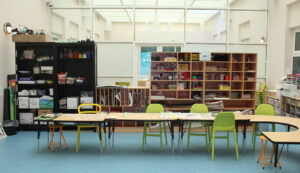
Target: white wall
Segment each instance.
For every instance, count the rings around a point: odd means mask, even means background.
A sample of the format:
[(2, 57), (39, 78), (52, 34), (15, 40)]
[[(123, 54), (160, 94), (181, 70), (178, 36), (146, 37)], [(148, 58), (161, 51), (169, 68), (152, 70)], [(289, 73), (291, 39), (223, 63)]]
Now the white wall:
[(292, 63), (293, 49), (292, 51), (293, 44), (292, 39), (293, 41), (293, 37), (292, 30), (293, 32), (293, 27), (300, 26), (298, 18), (299, 18), (299, 14), (300, 8), (299, 1), (293, 0), (270, 0), (269, 7), (269, 12), (268, 49), (268, 59), (267, 64), (268, 62), (267, 73), (267, 84), (270, 89), (275, 89), (280, 88), (279, 80), (280, 82), (284, 78), (287, 72), (292, 72)]
[(45, 29), (50, 31), (50, 11), (46, 4), (46, 0), (28, 0), (24, 1), (16, 0), (1, 0), (0, 13), (0, 26), (1, 24), (0, 33), (0, 82), (0, 121), (2, 121), (3, 115), (3, 89), (7, 87), (6, 82), (6, 78), (7, 74), (15, 74), (15, 61), (14, 44), (11, 40), (11, 36), (6, 36), (2, 30), (2, 26), (5, 22), (9, 22), (15, 27), (19, 25), (24, 25), (30, 28), (35, 29)]

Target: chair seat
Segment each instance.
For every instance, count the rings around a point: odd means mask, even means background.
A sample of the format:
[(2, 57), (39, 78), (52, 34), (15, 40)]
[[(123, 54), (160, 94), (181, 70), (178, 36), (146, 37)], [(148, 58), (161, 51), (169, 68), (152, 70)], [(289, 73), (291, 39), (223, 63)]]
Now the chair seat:
[(55, 124), (53, 125), (48, 125), (49, 128), (61, 128), (65, 126), (62, 124)]
[(265, 136), (261, 135), (262, 136), (259, 136), (261, 140), (263, 140), (268, 141), (268, 140)]

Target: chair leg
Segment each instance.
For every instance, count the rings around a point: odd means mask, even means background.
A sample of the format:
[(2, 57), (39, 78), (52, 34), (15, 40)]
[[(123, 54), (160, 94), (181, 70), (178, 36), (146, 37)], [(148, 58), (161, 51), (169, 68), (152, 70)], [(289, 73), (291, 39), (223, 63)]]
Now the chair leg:
[(239, 159), (238, 148), (236, 136), (236, 132), (234, 128), (233, 134), (234, 132), (234, 139), (235, 143), (236, 155), (238, 161)]
[(214, 148), (215, 136), (215, 132), (213, 129), (213, 133), (212, 136), (213, 134), (212, 139), (212, 161), (214, 161)]
[(229, 131), (227, 131), (227, 152), (229, 152)]
[(208, 136), (207, 133), (207, 129), (206, 125), (204, 125), (205, 129), (205, 138), (206, 150), (209, 151), (208, 146), (208, 138), (207, 140)]
[(166, 126), (165, 120), (163, 123), (164, 132), (166, 144), (168, 144), (167, 139)]
[(76, 152), (78, 152), (80, 140), (80, 129), (81, 131), (80, 127), (77, 127), (77, 141), (76, 148)]
[(258, 126), (256, 123), (254, 126), (254, 130), (253, 134), (254, 132), (253, 139), (253, 150), (255, 150), (256, 140), (258, 128)]
[(146, 132), (147, 124), (145, 121), (144, 125), (143, 138), (142, 149), (144, 152), (144, 145), (146, 142)]
[(210, 152), (211, 144), (211, 134), (212, 128), (210, 131), (210, 127), (211, 126), (207, 125), (207, 131), (209, 142), (208, 148), (208, 152)]
[(188, 136), (187, 145), (187, 150), (189, 150), (189, 145), (191, 133), (191, 128), (192, 122), (189, 122), (188, 125), (188, 132), (187, 136), (188, 134), (187, 138)]

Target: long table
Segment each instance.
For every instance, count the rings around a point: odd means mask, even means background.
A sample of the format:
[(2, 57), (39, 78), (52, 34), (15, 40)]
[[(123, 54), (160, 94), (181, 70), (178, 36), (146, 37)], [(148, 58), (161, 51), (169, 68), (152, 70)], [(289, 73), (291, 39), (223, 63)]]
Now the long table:
[[(34, 119), (38, 122), (37, 131), (38, 147), (39, 149), (40, 129), (40, 122), (44, 121), (48, 122), (67, 122), (82, 123), (97, 124), (101, 127), (102, 123), (106, 139), (106, 121), (108, 126), (108, 131), (109, 143), (113, 134), (114, 137), (115, 125), (115, 121), (139, 121), (143, 122), (150, 121), (164, 121), (169, 123), (170, 132), (172, 141), (172, 151), (174, 155), (174, 123), (177, 122), (179, 123), (179, 138), (181, 145), (185, 129), (184, 124), (187, 122), (193, 122), (197, 121), (202, 122), (214, 122), (215, 116), (211, 114), (169, 113), (111, 113), (109, 114), (60, 114), (60, 116), (52, 120), (40, 120)], [(237, 129), (239, 123), (244, 123), (243, 134), (243, 144), (245, 143), (246, 133), (246, 123), (270, 123), (288, 125), (288, 132), (262, 132), (262, 134), (270, 141), (275, 144), (275, 148), (274, 167), (277, 167), (278, 160), (281, 152), (278, 154), (278, 144), (300, 144), (300, 119), (296, 118), (277, 116), (260, 116), (246, 115), (235, 113), (235, 119), (237, 124), (236, 127)], [(298, 130), (290, 132), (290, 127), (294, 127)], [(180, 149), (182, 152), (182, 144)], [(99, 137), (101, 141), (101, 139), (99, 133)]]

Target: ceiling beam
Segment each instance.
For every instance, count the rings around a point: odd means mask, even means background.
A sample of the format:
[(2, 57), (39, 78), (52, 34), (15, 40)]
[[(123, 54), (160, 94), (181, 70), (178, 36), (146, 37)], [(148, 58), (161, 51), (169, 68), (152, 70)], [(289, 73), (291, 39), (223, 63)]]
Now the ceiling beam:
[[(124, 9), (126, 14), (129, 19), (130, 22), (132, 22), (132, 20), (127, 9)], [(125, 6), (123, 0), (120, 0), (121, 5), (124, 7)]]

